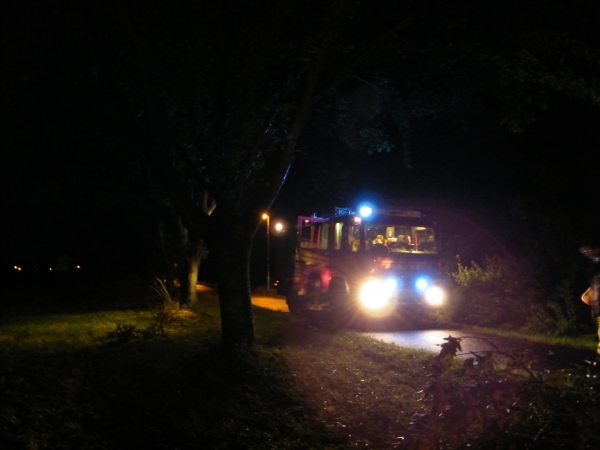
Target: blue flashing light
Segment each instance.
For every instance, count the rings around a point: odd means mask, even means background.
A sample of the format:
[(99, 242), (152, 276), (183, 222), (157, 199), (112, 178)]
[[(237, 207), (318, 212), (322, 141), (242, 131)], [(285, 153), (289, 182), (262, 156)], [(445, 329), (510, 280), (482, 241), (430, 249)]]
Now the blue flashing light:
[(359, 214), (364, 218), (365, 218), (371, 215), (373, 211), (373, 209), (369, 206), (361, 206), (359, 210)]
[(430, 280), (425, 277), (419, 277), (415, 282), (415, 287), (418, 291), (423, 292), (425, 292), (431, 285), (431, 284)]

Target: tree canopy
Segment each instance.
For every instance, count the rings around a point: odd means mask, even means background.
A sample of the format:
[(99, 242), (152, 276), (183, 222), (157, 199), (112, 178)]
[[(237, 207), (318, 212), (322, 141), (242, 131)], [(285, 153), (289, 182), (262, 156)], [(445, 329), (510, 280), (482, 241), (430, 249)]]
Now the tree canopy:
[[(217, 260), (224, 343), (234, 346), (254, 341), (248, 282), (249, 252), (261, 213), (271, 208), (299, 152), (311, 153), (310, 140), (301, 140), (307, 130), (327, 130), (328, 136), (343, 143), (348, 153), (403, 151), (405, 166), (410, 166), (409, 134), (415, 118), (449, 116), (459, 127), (483, 112), (515, 132), (532, 123), (539, 112), (549, 107), (557, 94), (598, 104), (599, 38), (595, 32), (597, 5), (592, 1), (546, 0), (448, 3), (440, 0), (403, 2), (331, 0), (250, 2), (235, 0), (217, 2), (165, 1), (107, 3), (88, 5), (59, 0), (36, 5), (16, 4), (8, 11), (16, 18), (3, 33), (6, 70), (2, 111), (5, 156), (24, 167), (28, 164), (21, 151), (28, 146), (35, 161), (44, 160), (43, 141), (51, 155), (62, 146), (81, 150), (86, 159), (96, 152), (122, 159), (140, 185), (151, 179), (167, 197), (193, 239), (202, 240)], [(26, 136), (23, 126), (37, 128), (35, 137)]]

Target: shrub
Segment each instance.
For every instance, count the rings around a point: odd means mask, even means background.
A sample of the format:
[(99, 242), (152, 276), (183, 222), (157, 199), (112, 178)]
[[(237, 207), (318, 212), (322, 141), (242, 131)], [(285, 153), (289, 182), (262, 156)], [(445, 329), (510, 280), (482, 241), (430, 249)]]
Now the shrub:
[(165, 335), (167, 327), (172, 325), (180, 317), (187, 316), (190, 314), (180, 310), (177, 302), (171, 298), (170, 294), (161, 280), (157, 278), (151, 285), (150, 288), (152, 294), (150, 303), (153, 307), (152, 322), (146, 327), (139, 328), (132, 324), (127, 324), (117, 323), (115, 331), (109, 334), (109, 338), (116, 340), (120, 344), (139, 339), (149, 339)]
[(482, 265), (472, 262), (470, 266), (464, 265), (458, 262), (457, 269), (452, 275), (457, 284), (456, 297), (450, 311), (451, 320), (462, 323), (487, 327), (496, 327), (535, 331), (546, 331), (552, 322), (547, 313), (544, 298), (544, 290), (537, 285), (533, 270), (529, 266), (526, 261), (509, 256), (492, 256), (485, 259)]
[(163, 324), (155, 322), (147, 327), (139, 328), (132, 324), (125, 324), (117, 323), (115, 332), (110, 333), (109, 337), (115, 339), (117, 343), (122, 344), (141, 339), (150, 339), (156, 337), (165, 335), (165, 329)]
[(175, 302), (172, 297), (169, 291), (163, 282), (160, 278), (156, 277), (149, 287), (150, 289), (150, 298), (149, 303), (154, 306), (159, 305), (174, 304)]
[[(449, 336), (443, 345), (439, 355), (430, 359), (425, 368), (430, 381), (423, 391), (421, 401), (428, 407), (428, 411), (414, 415), (410, 436), (405, 442), (406, 448), (423, 449), (491, 448), (498, 449), (534, 449), (597, 448), (600, 443), (598, 428), (600, 421), (600, 410), (597, 406), (600, 399), (597, 366), (593, 366), (585, 371), (565, 370), (554, 372), (538, 372), (531, 369), (532, 361), (527, 355), (519, 354), (511, 355), (498, 350), (475, 353), (459, 367), (456, 360), (457, 351), (461, 350), (460, 339)], [(506, 364), (500, 365), (495, 362), (500, 353), (506, 360)]]

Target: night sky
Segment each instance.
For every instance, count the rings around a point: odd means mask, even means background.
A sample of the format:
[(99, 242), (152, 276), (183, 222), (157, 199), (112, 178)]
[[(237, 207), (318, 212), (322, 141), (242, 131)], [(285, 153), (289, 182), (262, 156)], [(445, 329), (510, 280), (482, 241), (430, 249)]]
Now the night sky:
[[(599, 187), (600, 147), (600, 107), (556, 97), (548, 111), (540, 111), (536, 122), (520, 133), (511, 133), (490, 114), (471, 121), (466, 129), (448, 117), (426, 118), (414, 122), (409, 144), (411, 169), (405, 167), (399, 146), (388, 153), (367, 154), (350, 151), (338, 138), (317, 126), (309, 126), (299, 142), (301, 151), (272, 213), (293, 222), (295, 215), (329, 214), (335, 206), (354, 206), (359, 199), (371, 196), (430, 211), (441, 224), (473, 227), (474, 232), (495, 239), (494, 245), (509, 244), (515, 218), (508, 213), (516, 201), (524, 200), (528, 208), (544, 208), (566, 218), (564, 233), (585, 235), (600, 229)], [(12, 51), (2, 53), (10, 68), (5, 85), (15, 89), (8, 102), (3, 94), (2, 120), (3, 144), (3, 179), (2, 262), (5, 269), (17, 264), (32, 268), (44, 268), (54, 264), (57, 256), (64, 253), (99, 266), (118, 262), (123, 266), (134, 265), (145, 256), (147, 237), (151, 235), (141, 224), (149, 206), (126, 194), (141, 188), (134, 184), (135, 164), (125, 156), (106, 148), (126, 146), (129, 137), (121, 122), (101, 113), (107, 99), (102, 87), (94, 85), (95, 78), (81, 75), (91, 69), (82, 56), (103, 51), (89, 46), (84, 37), (73, 40), (73, 33), (80, 33), (76, 25), (45, 40), (43, 9), (36, 16), (42, 25), (41, 31), (27, 24), (28, 15), (16, 17), (10, 33)], [(264, 247), (261, 234), (256, 248)]]
[[(285, 210), (289, 204), (296, 204), (303, 214), (330, 214), (332, 202), (339, 206), (354, 206), (361, 200), (387, 201), (391, 199), (399, 204), (432, 213), (439, 223), (458, 220), (461, 226), (471, 226), (473, 235), (485, 232), (488, 248), (510, 247), (513, 232), (520, 217), (511, 213), (516, 202), (521, 202), (531, 211), (541, 209), (564, 218), (563, 235), (589, 236), (600, 231), (600, 190), (599, 186), (600, 148), (600, 112), (597, 107), (572, 101), (559, 100), (553, 110), (541, 114), (536, 122), (520, 133), (512, 133), (493, 121), (484, 119), (472, 123), (466, 130), (449, 119), (425, 119), (415, 122), (410, 141), (410, 169), (403, 166), (403, 151), (395, 149), (388, 153), (356, 155), (344, 151), (334, 152), (337, 157), (352, 160), (351, 186), (343, 199), (326, 196), (335, 189), (325, 182), (323, 191), (319, 191), (319, 181), (313, 183), (307, 175), (311, 169), (320, 170), (311, 156), (300, 157), (297, 169), (276, 206)], [(337, 168), (331, 157), (326, 165)], [(328, 170), (321, 170), (323, 180)], [(483, 248), (476, 256), (486, 252)]]

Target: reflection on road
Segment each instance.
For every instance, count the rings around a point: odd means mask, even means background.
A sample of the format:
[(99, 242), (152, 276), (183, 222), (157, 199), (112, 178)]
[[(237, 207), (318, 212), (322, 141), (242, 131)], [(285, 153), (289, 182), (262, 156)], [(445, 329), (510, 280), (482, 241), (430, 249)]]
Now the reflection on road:
[[(367, 332), (365, 335), (385, 342), (394, 343), (401, 346), (425, 350), (438, 353), (440, 350), (440, 345), (444, 343), (444, 338), (449, 336), (460, 337), (468, 333), (457, 330), (414, 330), (412, 331), (384, 332)], [(463, 344), (463, 351), (472, 351), (466, 349)]]
[(471, 331), (459, 330), (437, 329), (435, 330), (419, 330), (384, 332), (367, 332), (363, 334), (375, 339), (405, 347), (426, 350), (437, 354), (448, 336), (461, 338), (462, 351), (456, 355), (461, 358), (473, 357), (473, 353), (478, 353), (496, 350), (495, 356), (496, 362), (503, 363), (506, 359), (504, 354), (516, 355), (518, 353), (528, 352), (534, 359), (538, 368), (552, 368), (556, 369), (587, 366), (595, 359), (594, 349), (583, 349), (533, 342), (522, 339), (512, 338)]

